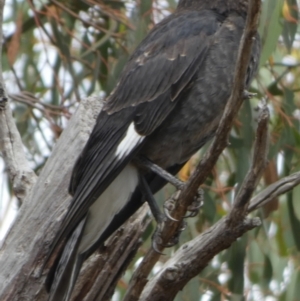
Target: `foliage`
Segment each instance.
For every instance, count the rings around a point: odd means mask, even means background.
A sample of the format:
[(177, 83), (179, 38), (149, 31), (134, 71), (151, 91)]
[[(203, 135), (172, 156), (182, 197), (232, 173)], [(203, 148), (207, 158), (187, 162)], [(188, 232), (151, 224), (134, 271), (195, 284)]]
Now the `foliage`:
[[(43, 1), (7, 0), (5, 13), (3, 70), (8, 92), (12, 100), (14, 116), (32, 166), (37, 173), (45, 163), (55, 142), (81, 99), (93, 93), (104, 96), (113, 89), (119, 74), (133, 49), (155, 23), (174, 10), (176, 4), (174, 0), (157, 1), (145, 0), (140, 1), (114, 0), (99, 1), (95, 0), (77, 1), (73, 0), (63, 1), (59, 0)], [(205, 185), (205, 203), (199, 216), (188, 220), (188, 226), (181, 236), (181, 242), (189, 240), (216, 222), (230, 210), (231, 201), (249, 166), (256, 124), (255, 120), (256, 108), (261, 98), (266, 98), (271, 111), (269, 164), (258, 187), (259, 191), (279, 179), (300, 169), (299, 151), (300, 147), (300, 67), (300, 45), (298, 19), (298, 2), (294, 0), (264, 0), (260, 26), (262, 49), (259, 73), (251, 88), (257, 94), (255, 98), (245, 102), (230, 136), (230, 145), (223, 154)], [(299, 230), (300, 226), (300, 187), (274, 201), (255, 213), (263, 219), (263, 226), (245, 235), (227, 250), (218, 255), (202, 273), (190, 282), (175, 300), (300, 300), (299, 288), (300, 242)], [(144, 243), (127, 273), (119, 283), (115, 300), (121, 300), (135, 265), (150, 245), (150, 236), (155, 225), (154, 222), (144, 235)], [(183, 179), (188, 178), (202, 154), (202, 150), (188, 162), (179, 175)], [(173, 190), (168, 187), (157, 196), (162, 202)], [(169, 249), (167, 254), (172, 254), (173, 250)]]

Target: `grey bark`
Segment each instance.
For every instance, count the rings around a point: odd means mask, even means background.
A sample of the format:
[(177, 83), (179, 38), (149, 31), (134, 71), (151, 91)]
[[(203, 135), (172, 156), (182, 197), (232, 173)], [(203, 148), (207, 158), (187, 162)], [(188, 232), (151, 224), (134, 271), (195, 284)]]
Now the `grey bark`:
[(85, 101), (82, 101), (77, 111), (71, 119), (67, 128), (62, 134), (53, 151), (52, 155), (47, 162), (40, 175), (36, 183), (26, 198), (18, 214), (16, 221), (7, 236), (1, 249), (0, 256), (0, 264), (1, 268), (0, 281), (0, 300), (44, 300), (40, 296), (43, 285), (44, 277), (40, 277), (40, 268), (46, 253), (55, 233), (66, 210), (70, 199), (67, 189), (72, 169), (73, 164), (83, 147), (89, 135), (101, 106), (99, 99), (94, 98), (90, 98)]
[[(102, 105), (102, 101), (96, 97), (91, 97), (86, 100), (82, 101), (54, 148), (51, 155), (32, 189), (27, 196), (19, 211), (18, 216), (11, 230), (8, 234), (0, 251), (0, 264), (1, 268), (0, 279), (0, 300), (23, 300), (38, 301), (47, 300), (47, 294), (44, 288), (45, 277), (48, 271), (48, 267), (42, 270), (49, 246), (67, 209), (70, 199), (67, 188), (74, 163), (89, 136)], [(141, 243), (140, 237), (149, 223), (148, 208), (146, 204), (110, 239), (101, 254), (97, 254), (91, 257), (86, 263), (73, 296), (72, 300), (97, 300), (99, 294), (105, 300), (109, 300), (113, 293), (117, 281), (127, 267)], [(100, 281), (101, 286), (97, 285)]]
[[(11, 110), (9, 106), (8, 98), (5, 87), (2, 74), (2, 62), (0, 59), (0, 150), (5, 163), (8, 174), (12, 184), (13, 190), (17, 198), (18, 198), (21, 203), (27, 195), (36, 180), (36, 175), (31, 169), (26, 158), (21, 138), (13, 119)], [(2, 25), (3, 21), (3, 11), (5, 0), (0, 0), (0, 22), (1, 26), (0, 31), (0, 41), (3, 41)], [(0, 45), (0, 54), (2, 54), (2, 42)]]

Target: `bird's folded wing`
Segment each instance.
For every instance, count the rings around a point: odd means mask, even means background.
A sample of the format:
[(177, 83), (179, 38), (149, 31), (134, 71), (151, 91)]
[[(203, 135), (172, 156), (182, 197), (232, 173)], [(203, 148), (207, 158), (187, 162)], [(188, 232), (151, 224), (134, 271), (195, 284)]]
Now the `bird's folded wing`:
[(101, 112), (97, 120), (96, 124), (88, 141), (74, 167), (69, 188), (70, 193), (73, 197), (67, 213), (53, 242), (49, 257), (58, 243), (62, 238), (67, 237), (80, 221), (86, 214), (89, 208), (110, 184), (129, 161), (142, 144), (144, 137), (137, 134), (133, 128), (131, 118), (132, 114), (130, 110), (126, 110), (116, 113), (116, 118), (111, 118), (105, 112)]

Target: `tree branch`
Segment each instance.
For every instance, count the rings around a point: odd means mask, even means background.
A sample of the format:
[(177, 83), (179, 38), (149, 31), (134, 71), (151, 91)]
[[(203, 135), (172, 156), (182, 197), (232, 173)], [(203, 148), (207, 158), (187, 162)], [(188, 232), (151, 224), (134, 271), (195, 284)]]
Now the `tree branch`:
[(76, 285), (71, 301), (82, 301), (111, 300), (115, 288), (119, 279), (126, 270), (136, 253), (142, 242), (140, 238), (151, 221), (149, 214), (149, 208), (146, 202), (122, 227), (118, 229), (114, 235), (106, 242), (106, 246), (101, 248), (99, 253), (97, 253), (89, 258), (85, 263)]
[(232, 227), (228, 227), (228, 216), (219, 221), (203, 233), (187, 243), (181, 246), (179, 250), (166, 262), (162, 268), (147, 284), (138, 300), (141, 301), (151, 301), (160, 300), (169, 301), (173, 300), (176, 295), (186, 284), (189, 280), (199, 274), (207, 265), (214, 256), (231, 245), (236, 239), (248, 231), (256, 227), (261, 225), (259, 218), (249, 219), (244, 219), (242, 223), (236, 224)]
[(275, 198), (291, 190), (296, 186), (300, 184), (300, 171), (285, 177), (274, 183), (269, 186), (253, 198), (251, 200), (248, 209), (248, 213), (249, 213), (264, 206), (266, 204), (271, 201)]
[[(51, 156), (44, 167), (36, 183), (33, 187), (20, 210), (17, 220), (5, 240), (0, 252), (0, 264), (1, 268), (0, 281), (0, 300), (25, 300), (38, 301), (47, 300), (48, 296), (44, 287), (45, 277), (47, 273), (46, 268), (41, 275), (41, 268), (44, 263), (50, 243), (58, 229), (68, 207), (70, 199), (67, 189), (74, 163), (90, 134), (103, 103), (97, 97), (91, 97), (80, 103), (79, 107), (70, 120), (68, 125), (61, 135), (54, 148)], [(73, 294), (72, 300), (96, 300), (100, 294), (104, 300), (108, 300), (112, 295), (118, 280), (131, 261), (141, 243), (140, 237), (149, 223), (148, 208), (146, 204), (122, 226), (109, 240), (101, 250), (100, 254), (93, 255), (86, 263)]]
[[(22, 202), (29, 192), (35, 182), (37, 177), (33, 171), (29, 166), (24, 150), (21, 138), (12, 116), (4, 83), (2, 73), (2, 64), (0, 60), (0, 147), (7, 171), (8, 171), (9, 177), (12, 183), (13, 190), (17, 198)], [(2, 26), (3, 22), (3, 16), (4, 0), (0, 0), (0, 40), (3, 40)], [(2, 42), (0, 48), (0, 54), (2, 54)]]
[(61, 221), (69, 204), (70, 198), (67, 189), (74, 163), (89, 136), (102, 105), (102, 103), (99, 98), (92, 97), (81, 102), (76, 112), (71, 118), (67, 127), (62, 133), (54, 148), (51, 156), (46, 163), (35, 184), (27, 196), (24, 203), (21, 207), (20, 211), (14, 225), (7, 236), (1, 249), (0, 258), (1, 273), (0, 276), (0, 300), (47, 300), (47, 295), (44, 289), (44, 276), (40, 277), (40, 271), (46, 256), (50, 243), (60, 226)]
[[(193, 199), (197, 192), (198, 188), (205, 180), (216, 163), (219, 156), (227, 145), (228, 136), (234, 119), (237, 114), (240, 107), (243, 102), (244, 86), (244, 81), (251, 54), (253, 41), (255, 37), (258, 25), (261, 2), (261, 0), (251, 0), (249, 4), (246, 26), (240, 45), (236, 68), (235, 72), (233, 89), (229, 100), (227, 104), (214, 139), (210, 147), (179, 195), (174, 210), (170, 213), (176, 220), (182, 220), (187, 211), (188, 206), (193, 202)], [(161, 256), (152, 249), (150, 249), (137, 269), (134, 273), (125, 297), (123, 301), (133, 301), (138, 300), (141, 293), (148, 280), (146, 280), (153, 267)], [(168, 241), (173, 237), (180, 226), (180, 224), (167, 219), (161, 233), (161, 237), (162, 241), (161, 250), (163, 249), (163, 245), (167, 245)]]
[(234, 202), (234, 206), (230, 214), (233, 222), (237, 223), (245, 217), (247, 210), (248, 204), (253, 193), (258, 183), (267, 164), (268, 140), (268, 133), (269, 111), (265, 102), (260, 110), (258, 120), (258, 125), (256, 133), (256, 138), (254, 146), (254, 153), (251, 166), (239, 190)]
[(266, 158), (268, 149), (268, 130), (269, 112), (265, 103), (259, 113), (258, 124), (252, 162), (250, 169), (235, 199), (233, 208), (229, 214), (206, 231), (191, 241), (181, 247), (163, 267), (161, 271), (150, 280), (145, 287), (139, 301), (172, 300), (176, 295), (186, 284), (191, 279), (201, 272), (208, 264), (211, 259), (217, 254), (231, 245), (236, 239), (255, 227), (260, 226), (261, 222), (258, 218), (250, 219), (246, 217), (247, 213), (247, 207), (252, 194), (262, 174), (267, 162)]

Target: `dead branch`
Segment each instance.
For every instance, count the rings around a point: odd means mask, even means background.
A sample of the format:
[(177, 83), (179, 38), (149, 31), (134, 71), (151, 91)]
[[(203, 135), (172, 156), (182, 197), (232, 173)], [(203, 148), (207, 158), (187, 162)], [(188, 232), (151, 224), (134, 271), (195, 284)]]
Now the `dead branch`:
[[(29, 166), (24, 150), (21, 138), (13, 118), (12, 113), (10, 108), (2, 74), (2, 65), (0, 62), (0, 150), (2, 154), (9, 177), (11, 181), (14, 193), (21, 203), (29, 192), (36, 180), (36, 176), (32, 169)], [(4, 0), (0, 0), (0, 40), (3, 40), (2, 26), (3, 20), (3, 14)], [(2, 42), (0, 48), (0, 55), (2, 52)]]
[(23, 205), (22, 205), (14, 225), (7, 236), (1, 249), (0, 258), (1, 273), (0, 276), (0, 300), (45, 300), (46, 298), (46, 293), (44, 289), (44, 276), (40, 277), (40, 270), (53, 237), (59, 227), (70, 200), (67, 189), (74, 162), (81, 151), (90, 134), (96, 118), (101, 108), (102, 103), (98, 98), (92, 97), (84, 101), (82, 101), (78, 109), (69, 122), (68, 126), (63, 132), (54, 148), (51, 156), (44, 167), (35, 184), (27, 196)]
[(176, 295), (186, 284), (191, 279), (201, 272), (208, 264), (211, 259), (220, 252), (230, 246), (236, 239), (255, 227), (260, 226), (261, 222), (258, 218), (250, 219), (246, 217), (248, 204), (265, 167), (267, 162), (266, 158), (268, 149), (268, 130), (269, 112), (265, 104), (260, 110), (259, 115), (252, 163), (248, 173), (235, 199), (233, 208), (229, 214), (202, 234), (181, 247), (164, 265), (161, 271), (150, 280), (145, 287), (139, 300), (146, 301), (167, 300), (172, 300)]
[[(244, 79), (246, 76), (247, 67), (250, 59), (253, 39), (254, 39), (258, 25), (261, 2), (260, 0), (253, 0), (249, 2), (248, 16), (244, 33), (240, 46), (236, 69), (234, 79), (234, 84), (232, 92), (219, 125), (216, 135), (209, 149), (184, 187), (179, 196), (174, 209), (171, 214), (176, 220), (181, 220), (186, 213), (189, 205), (191, 204), (199, 186), (203, 183), (215, 164), (219, 156), (227, 145), (228, 136), (234, 119), (243, 101), (244, 83)], [(141, 293), (148, 280), (147, 277), (160, 256), (155, 250), (150, 249), (137, 269), (134, 274), (131, 281), (126, 295), (123, 301), (133, 301), (138, 300)], [(163, 249), (163, 245), (167, 245), (168, 241), (173, 237), (181, 224), (168, 220), (165, 224), (162, 230), (161, 235), (162, 242), (161, 249)]]
[(300, 172), (296, 172), (296, 173), (290, 175), (283, 178), (272, 184), (265, 189), (261, 192), (251, 199), (248, 209), (248, 213), (249, 213), (264, 206), (266, 204), (282, 194), (285, 194), (286, 192), (290, 191), (296, 186), (300, 184)]
[(176, 295), (186, 284), (189, 280), (199, 274), (200, 271), (203, 270), (214, 256), (231, 245), (234, 241), (248, 231), (261, 225), (259, 218), (251, 219), (245, 219), (240, 223), (232, 227), (228, 227), (228, 219), (225, 217), (219, 221), (206, 231), (187, 243), (181, 246), (179, 250), (165, 263), (160, 272), (155, 275), (147, 284), (138, 300), (141, 301), (149, 301), (160, 300), (169, 301), (173, 300)]
[(256, 138), (254, 146), (254, 153), (252, 163), (248, 172), (241, 186), (235, 199), (233, 208), (230, 214), (231, 215), (230, 220), (238, 224), (245, 217), (250, 199), (258, 183), (267, 164), (268, 140), (268, 133), (269, 111), (266, 104), (263, 104), (263, 106), (260, 110), (258, 120), (258, 125), (256, 133)]
[(140, 238), (144, 231), (151, 221), (148, 204), (145, 203), (121, 228), (117, 230), (114, 236), (113, 236), (107, 241), (106, 246), (101, 248), (100, 253), (97, 253), (89, 258), (85, 264), (78, 280), (73, 296), (72, 301), (83, 301), (110, 300), (119, 279), (126, 270), (130, 262), (131, 262), (142, 242)]

